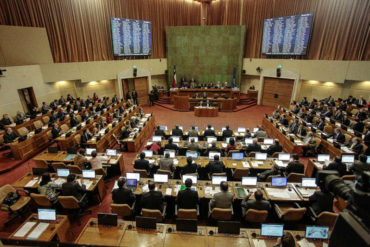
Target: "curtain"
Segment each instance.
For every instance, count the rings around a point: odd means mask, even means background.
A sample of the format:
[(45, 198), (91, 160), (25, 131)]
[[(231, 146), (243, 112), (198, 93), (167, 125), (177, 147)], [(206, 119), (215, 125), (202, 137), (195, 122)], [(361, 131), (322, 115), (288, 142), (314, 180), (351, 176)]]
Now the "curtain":
[[(115, 17), (147, 20), (152, 22), (152, 55), (148, 58), (159, 58), (166, 57), (166, 26), (200, 25), (200, 3), (183, 0), (0, 0), (0, 25), (7, 25), (45, 27), (48, 35), (53, 56), (55, 62), (75, 62), (109, 60), (114, 60), (110, 24), (110, 18)], [(244, 57), (253, 58), (266, 58), (261, 52), (261, 48), (263, 28), (263, 19), (307, 13), (314, 13), (314, 22), (308, 55), (301, 57), (296, 57), (306, 59), (351, 60), (370, 60), (370, 0), (218, 0), (209, 5), (207, 16), (207, 25), (239, 25), (240, 11), (242, 7), (242, 25), (246, 25), (246, 37)]]

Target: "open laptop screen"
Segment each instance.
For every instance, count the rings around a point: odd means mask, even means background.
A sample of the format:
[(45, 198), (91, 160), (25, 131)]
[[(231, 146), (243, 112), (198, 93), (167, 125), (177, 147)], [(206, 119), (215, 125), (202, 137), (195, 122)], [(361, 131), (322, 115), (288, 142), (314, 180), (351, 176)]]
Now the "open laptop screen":
[(279, 237), (283, 236), (283, 233), (284, 225), (280, 224), (262, 224), (261, 227), (261, 236)]
[(309, 239), (328, 239), (329, 227), (323, 226), (306, 226), (306, 232), (305, 237)]
[(56, 220), (56, 210), (54, 209), (38, 209), (38, 219), (41, 220), (45, 220), (52, 221)]

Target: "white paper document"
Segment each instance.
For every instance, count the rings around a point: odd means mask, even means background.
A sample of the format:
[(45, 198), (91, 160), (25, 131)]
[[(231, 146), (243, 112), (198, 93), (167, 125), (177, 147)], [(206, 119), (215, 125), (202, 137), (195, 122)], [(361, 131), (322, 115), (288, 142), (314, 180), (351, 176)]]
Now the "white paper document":
[(37, 183), (38, 183), (38, 178), (35, 178), (31, 180), (23, 187), (31, 187)]
[(245, 168), (249, 168), (249, 166), (248, 162), (242, 162), (243, 167)]
[(172, 194), (172, 189), (170, 188), (166, 188), (166, 193), (165, 191), (166, 196), (171, 196)]
[(307, 239), (300, 239), (302, 240), (298, 241), (298, 243), (300, 247), (315, 247), (315, 244), (313, 243), (308, 242)]
[(33, 230), (28, 236), (27, 239), (38, 239), (44, 231), (48, 228), (49, 224), (49, 223), (40, 222)]
[(253, 243), (254, 247), (267, 247), (265, 241), (262, 239), (253, 239)]
[(32, 228), (36, 223), (37, 222), (28, 222), (24, 224), (14, 235), (14, 237), (24, 237)]

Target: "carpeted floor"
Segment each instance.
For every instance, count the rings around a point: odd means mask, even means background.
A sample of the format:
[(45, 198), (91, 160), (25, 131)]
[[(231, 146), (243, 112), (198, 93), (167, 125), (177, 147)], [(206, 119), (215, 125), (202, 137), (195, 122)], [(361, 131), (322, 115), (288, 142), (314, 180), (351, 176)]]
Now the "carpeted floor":
[[(157, 106), (150, 107), (147, 106), (143, 107), (145, 113), (153, 113), (156, 121), (156, 125), (166, 125), (171, 129), (177, 124), (181, 125), (186, 129), (190, 128), (193, 125), (199, 126), (200, 129), (205, 128), (207, 124), (211, 124), (217, 129), (218, 129), (226, 125), (230, 125), (230, 128), (235, 129), (239, 126), (250, 128), (256, 127), (257, 125), (261, 124), (263, 116), (266, 114), (270, 114), (274, 111), (272, 107), (256, 106), (237, 112), (232, 112), (228, 113), (220, 112), (218, 117), (214, 118), (203, 118), (195, 117), (193, 112), (176, 112)], [(92, 214), (81, 217), (81, 225), (78, 225), (77, 222), (72, 222), (68, 237), (69, 241), (74, 241), (90, 217), (96, 217), (98, 212), (110, 212), (111, 196), (111, 191), (115, 180), (113, 179), (106, 184), (107, 193), (101, 204), (90, 207)], [(12, 183), (23, 176), (30, 171), (34, 165), (33, 158), (27, 161), (4, 174), (0, 174), (0, 186)], [(0, 237), (7, 237), (18, 227), (21, 222), (17, 221), (6, 228), (0, 223)], [(133, 171), (132, 162), (137, 153), (124, 153), (125, 171)], [(8, 162), (16, 162), (13, 160), (8, 160), (5, 158), (0, 158), (0, 166), (9, 166)], [(0, 222), (3, 222), (8, 218), (7, 213), (4, 212), (0, 212)], [(308, 159), (304, 159), (303, 162), (306, 163)]]

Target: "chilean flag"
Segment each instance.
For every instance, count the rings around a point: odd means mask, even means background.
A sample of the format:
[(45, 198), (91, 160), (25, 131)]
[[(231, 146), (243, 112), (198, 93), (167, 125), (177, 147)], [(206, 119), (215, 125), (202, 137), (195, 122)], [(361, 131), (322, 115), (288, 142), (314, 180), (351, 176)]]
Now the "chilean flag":
[(176, 76), (176, 67), (174, 64), (174, 73), (173, 84), (173, 88), (176, 88), (177, 83)]

